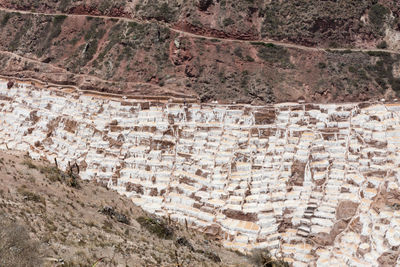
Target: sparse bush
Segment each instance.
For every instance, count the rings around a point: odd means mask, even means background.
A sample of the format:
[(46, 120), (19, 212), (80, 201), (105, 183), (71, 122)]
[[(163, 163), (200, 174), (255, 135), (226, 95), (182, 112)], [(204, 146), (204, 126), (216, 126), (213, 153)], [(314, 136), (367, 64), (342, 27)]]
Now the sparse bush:
[(55, 166), (38, 166), (33, 163), (31, 159), (26, 159), (23, 161), (23, 165), (27, 165), (26, 166), (31, 169), (36, 169), (40, 171), (40, 173), (44, 174), (46, 178), (52, 182), (60, 182), (64, 183), (68, 186), (76, 188), (79, 188), (78, 178), (79, 179), (77, 172), (79, 173), (79, 171), (72, 170), (78, 168), (76, 164), (68, 168), (67, 173), (66, 173), (62, 171)]
[(242, 72), (241, 78), (240, 85), (242, 88), (246, 88), (249, 81), (249, 72), (246, 70)]
[(117, 212), (114, 208), (107, 206), (105, 206), (99, 211), (103, 214), (107, 215), (117, 221), (128, 225), (130, 224), (130, 222), (126, 215), (122, 214), (123, 213)]
[(146, 3), (137, 4), (135, 7), (136, 12), (144, 13), (143, 14), (143, 16), (148, 19), (153, 19), (153, 18), (159, 21), (171, 22), (176, 20), (177, 18), (177, 8), (180, 8), (175, 4), (173, 2), (172, 4), (170, 0), (169, 3), (165, 2), (161, 4), (159, 1), (142, 1)]
[(159, 218), (155, 218), (143, 217), (142, 216), (136, 219), (139, 224), (143, 227), (147, 229), (150, 233), (152, 233), (156, 235), (160, 238), (167, 239), (171, 239), (173, 235), (173, 231), (163, 220)]
[(112, 7), (113, 4), (112, 1), (109, 1), (103, 0), (99, 6), (99, 11), (103, 14)]
[(37, 52), (38, 56), (42, 56), (44, 54), (48, 51), (52, 44), (52, 40), (56, 38), (60, 35), (61, 31), (61, 27), (63, 23), (67, 16), (65, 15), (55, 15), (53, 19), (50, 26), (49, 25), (49, 30), (50, 31), (46, 32), (47, 36), (44, 40), (44, 41), (41, 45), (40, 49)]
[(41, 173), (45, 174), (46, 178), (52, 182), (61, 181), (62, 181), (61, 172), (57, 167), (53, 166), (47, 166), (45, 167), (41, 167), (40, 170)]
[(168, 22), (172, 21), (173, 17), (174, 17), (174, 13), (168, 5), (167, 3), (164, 3), (159, 7), (158, 12), (155, 18), (162, 21)]
[(334, 41), (330, 41), (332, 42), (329, 42), (328, 46), (330, 47), (328, 48), (338, 48), (339, 46), (340, 45), (336, 42)]
[(262, 26), (262, 37), (266, 37), (267, 35), (275, 33), (279, 27), (281, 23), (278, 16), (277, 15), (277, 11), (271, 6), (273, 5), (267, 5), (267, 7), (261, 13), (262, 16), (263, 14), (264, 20)]
[(44, 197), (38, 195), (34, 193), (27, 190), (27, 188), (23, 187), (19, 188), (18, 188), (17, 192), (23, 196), (25, 200), (30, 201), (31, 201), (44, 204), (45, 205), (46, 205)]
[(236, 47), (238, 48), (235, 48), (234, 53), (237, 57), (242, 58), (243, 57), (242, 53), (242, 49), (240, 47)]
[(273, 63), (279, 63), (280, 66), (285, 68), (286, 67), (291, 67), (290, 59), (289, 56), (289, 52), (284, 47), (275, 45), (271, 43), (262, 43), (252, 42), (253, 45), (255, 45), (259, 46), (258, 51), (258, 57), (266, 61)]
[(326, 63), (322, 62), (319, 62), (318, 64), (318, 68), (323, 69), (325, 69), (327, 67)]
[(381, 49), (385, 49), (389, 47), (388, 46), (386, 41), (384, 41), (380, 42), (377, 46), (377, 48)]
[(390, 57), (391, 55), (391, 54), (385, 51), (369, 51), (366, 53), (370, 56), (379, 57)]
[(221, 262), (221, 260), (219, 256), (215, 253), (210, 251), (198, 250), (195, 251), (198, 253), (200, 253), (204, 255), (204, 256), (217, 263)]
[(230, 25), (234, 24), (234, 22), (232, 18), (228, 17), (229, 18), (225, 18), (223, 21), (223, 26), (226, 27)]
[(246, 56), (246, 61), (250, 62), (254, 62), (254, 60), (251, 56), (247, 55)]
[(98, 44), (98, 40), (92, 40), (91, 42), (87, 43), (87, 45), (85, 51), (85, 59), (86, 61), (90, 61), (93, 57), (97, 50)]
[(213, 0), (199, 0), (198, 5), (198, 6), (201, 11), (205, 11), (213, 4)]
[(349, 72), (354, 73), (356, 73), (357, 70), (356, 69), (354, 66), (349, 66), (348, 68)]
[(400, 92), (400, 79), (391, 79), (391, 85), (393, 90), (398, 93)]
[(251, 256), (250, 255), (250, 260), (255, 266), (262, 267), (289, 267), (289, 264), (283, 260), (279, 259), (275, 259), (273, 258), (268, 250), (256, 249), (254, 251), (253, 249)]
[(98, 47), (98, 40), (100, 40), (104, 35), (106, 31), (103, 27), (101, 27), (104, 23), (103, 21), (97, 18), (94, 18), (90, 28), (84, 37), (86, 42), (84, 46), (84, 58), (82, 62), (81, 61), (81, 65), (84, 65), (91, 60), (97, 51)]
[(180, 246), (186, 246), (189, 250), (194, 251), (194, 249), (190, 242), (184, 237), (181, 237), (176, 240), (176, 244)]
[(5, 13), (5, 14), (2, 19), (1, 22), (1, 26), (5, 26), (11, 17), (12, 16), (11, 14), (13, 13)]
[(377, 77), (375, 80), (379, 86), (383, 89), (387, 89), (387, 86), (385, 80), (380, 77)]
[(38, 169), (38, 168), (31, 160), (27, 159), (25, 160), (24, 160), (22, 164), (25, 165), (30, 169)]
[(32, 241), (27, 231), (24, 227), (13, 222), (9, 221), (4, 218), (0, 216), (0, 266), (9, 267), (31, 267), (41, 266), (41, 261), (37, 242)]
[(376, 4), (371, 7), (371, 8), (368, 15), (371, 23), (375, 30), (379, 31), (380, 32), (383, 30), (381, 29), (385, 21), (386, 16), (390, 13), (389, 12), (387, 8), (379, 4)]
[(67, 17), (66, 15), (55, 15), (53, 21), (54, 24), (62, 24), (63, 22)]
[(61, 1), (60, 6), (60, 10), (64, 12), (67, 11), (67, 8), (70, 3), (71, 0), (61, 0), (60, 3)]

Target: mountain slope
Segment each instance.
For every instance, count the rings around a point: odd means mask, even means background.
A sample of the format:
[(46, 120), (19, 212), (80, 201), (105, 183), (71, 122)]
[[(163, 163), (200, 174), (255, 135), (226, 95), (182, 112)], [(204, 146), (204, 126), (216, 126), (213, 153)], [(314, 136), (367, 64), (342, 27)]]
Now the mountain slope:
[[(69, 175), (58, 171), (55, 167), (44, 161), (33, 161), (18, 153), (8, 153), (0, 152), (0, 233), (0, 266), (38, 266), (39, 261), (41, 266), (91, 266), (99, 260), (98, 266), (247, 266), (249, 263), (246, 258), (224, 249), (213, 239), (192, 231), (186, 230), (184, 226), (170, 225), (166, 222), (153, 217), (150, 217), (128, 199), (93, 182), (78, 181), (79, 187), (69, 187), (62, 176)], [(14, 253), (6, 253), (10, 246), (22, 248)]]
[(277, 40), (284, 40), (294, 43), (315, 46), (342, 46), (367, 47), (371, 48), (386, 38), (385, 28), (390, 31), (400, 31), (400, 8), (396, 0), (385, 1), (369, 0), (354, 1), (348, 0), (331, 1), (319, 0), (310, 2), (305, 0), (297, 1), (273, 1), (250, 0), (243, 1), (221, 0), (208, 0), (186, 1), (178, 0), (168, 1), (158, 0), (134, 1), (118, 0), (108, 1), (88, 0), (72, 1), (68, 0), (58, 1), (42, 1), (34, 3), (27, 0), (17, 1), (1, 0), (0, 4), (2, 7), (37, 11), (129, 17), (147, 20), (152, 19), (169, 23), (175, 27), (214, 36), (256, 40), (263, 38)]
[[(220, 1), (212, 0), (190, 1), (96, 1), (42, 1), (38, 2), (1, 0), (0, 7), (7, 8), (0, 11), (0, 38), (1, 76), (31, 78), (67, 85), (75, 85), (82, 88), (128, 95), (144, 96), (171, 96), (198, 100), (204, 102), (212, 101), (263, 104), (274, 102), (293, 101), (303, 98), (307, 101), (327, 102), (360, 101), (383, 98), (390, 99), (396, 98), (400, 89), (399, 8), (394, 1), (328, 1), (317, 1), (311, 5), (306, 1)], [(9, 10), (18, 8), (21, 12)]]

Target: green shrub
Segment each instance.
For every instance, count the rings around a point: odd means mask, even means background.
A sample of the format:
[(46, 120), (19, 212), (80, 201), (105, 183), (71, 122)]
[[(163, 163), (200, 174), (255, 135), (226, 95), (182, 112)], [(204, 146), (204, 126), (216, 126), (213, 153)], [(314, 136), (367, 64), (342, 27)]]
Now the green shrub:
[(271, 6), (273, 5), (267, 5), (266, 9), (261, 12), (261, 14), (264, 18), (261, 31), (262, 33), (262, 37), (265, 37), (269, 35), (269, 34), (273, 34), (277, 32), (281, 23), (280, 20), (277, 15), (277, 10), (274, 10), (273, 6), (272, 8)]
[(198, 6), (201, 11), (206, 11), (209, 7), (210, 6), (213, 4), (213, 0), (199, 0)]
[(383, 42), (378, 43), (377, 48), (381, 49), (385, 49), (388, 48), (387, 42), (385, 41), (381, 41)]
[(254, 62), (254, 60), (251, 56), (247, 55), (246, 56), (246, 61), (250, 62)]
[(13, 13), (5, 13), (1, 21), (1, 26), (5, 26), (11, 17), (12, 16), (11, 14)]
[(353, 66), (349, 66), (348, 68), (349, 72), (354, 73), (356, 73), (356, 68)]
[(227, 19), (226, 17), (223, 21), (223, 22), (224, 27), (226, 27), (230, 25), (234, 24), (233, 18), (232, 20), (229, 16)]
[(327, 67), (326, 63), (322, 62), (319, 62), (318, 64), (318, 68), (323, 69), (325, 69)]
[(163, 3), (159, 8), (157, 13), (155, 17), (158, 21), (159, 20), (167, 22), (171, 22), (173, 19), (175, 15), (175, 14), (172, 9), (171, 9), (167, 3)]
[(237, 57), (242, 58), (243, 57), (242, 53), (242, 49), (239, 47), (238, 47), (234, 49), (234, 53)]
[(96, 21), (92, 23), (90, 28), (85, 35), (85, 40), (88, 41), (93, 39), (97, 39), (95, 40), (102, 38), (105, 33), (105, 29), (101, 27), (101, 24), (105, 23), (103, 21), (103, 23), (96, 18)]
[(58, 15), (54, 16), (48, 32), (44, 42), (41, 44), (41, 48), (38, 51), (38, 56), (41, 56), (46, 53), (46, 51), (50, 48), (52, 44), (52, 40), (56, 38), (60, 35), (61, 31), (61, 27), (64, 21), (67, 17), (68, 16), (62, 15)]
[(112, 1), (107, 0), (103, 0), (102, 2), (101, 0), (99, 7), (98, 7), (100, 12), (103, 14), (112, 7), (112, 3), (113, 5)]
[(387, 86), (385, 80), (380, 77), (377, 77), (375, 80), (379, 86), (383, 89), (387, 89)]
[(391, 79), (390, 82), (392, 88), (396, 93), (400, 93), (400, 80), (399, 78), (397, 79)]
[(85, 53), (85, 57), (86, 61), (90, 61), (93, 57), (97, 50), (98, 44), (98, 40), (95, 39), (88, 43), (87, 44)]
[(376, 4), (372, 6), (368, 14), (369, 18), (370, 21), (374, 29), (380, 32), (381, 32), (381, 29), (385, 21), (386, 17), (389, 13), (388, 9), (385, 7), (379, 4)]
[(392, 55), (388, 52), (378, 51), (369, 51), (366, 53), (370, 56), (379, 57), (389, 57)]
[(242, 72), (240, 83), (241, 88), (247, 88), (248, 83), (250, 78), (249, 76), (249, 72), (246, 70)]
[(264, 60), (272, 63), (276, 63), (285, 68), (287, 67), (291, 67), (290, 59), (288, 51), (284, 47), (275, 45), (270, 43), (262, 43), (262, 46), (259, 46), (258, 51), (258, 57)]
[[(15, 35), (14, 38), (9, 45), (8, 51), (15, 51), (17, 48), (19, 44), (21, 39), (32, 26), (32, 22), (31, 19), (24, 19), (25, 23), (24, 24)], [(21, 14), (18, 15), (21, 16)]]
[(53, 20), (54, 24), (58, 25), (63, 23), (63, 21), (68, 17), (65, 15), (55, 15)]
[(64, 12), (68, 11), (67, 10), (68, 5), (69, 6), (71, 0), (61, 0), (60, 3), (61, 1), (60, 6), (60, 10)]
[(337, 42), (333, 41), (331, 41), (331, 43), (330, 41), (328, 45), (329, 47), (330, 48), (338, 48), (339, 46)]

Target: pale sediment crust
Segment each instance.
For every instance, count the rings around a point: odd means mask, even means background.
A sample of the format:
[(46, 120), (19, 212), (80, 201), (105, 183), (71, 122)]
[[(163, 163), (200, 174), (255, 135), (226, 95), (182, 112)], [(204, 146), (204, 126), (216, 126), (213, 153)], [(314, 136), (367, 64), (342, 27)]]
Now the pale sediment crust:
[(130, 198), (144, 209), (152, 213), (169, 218), (221, 238), (226, 247), (246, 252), (254, 248), (266, 248), (298, 266), (318, 265), (323, 266), (376, 266), (390, 258), (398, 265), (398, 248), (400, 244), (400, 104), (360, 103), (334, 104), (309, 104), (285, 103), (261, 107), (188, 103), (152, 102), (135, 99), (121, 99), (84, 93), (70, 88), (65, 90), (42, 88), (37, 84), (15, 83), (9, 90), (5, 79), (0, 84), (0, 149), (27, 151), (32, 158), (45, 158), (53, 162), (56, 157), (60, 169), (65, 169), (69, 162), (79, 164), (82, 179), (96, 179)]

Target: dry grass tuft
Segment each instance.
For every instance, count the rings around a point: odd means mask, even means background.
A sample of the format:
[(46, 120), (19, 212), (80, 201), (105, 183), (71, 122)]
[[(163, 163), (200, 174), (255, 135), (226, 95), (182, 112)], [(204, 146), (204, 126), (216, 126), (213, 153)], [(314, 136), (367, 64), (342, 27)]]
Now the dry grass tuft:
[(40, 256), (37, 242), (33, 241), (30, 237), (26, 229), (22, 226), (10, 221), (5, 219), (4, 217), (0, 216), (0, 266), (9, 267), (31, 267), (41, 266), (41, 260)]

